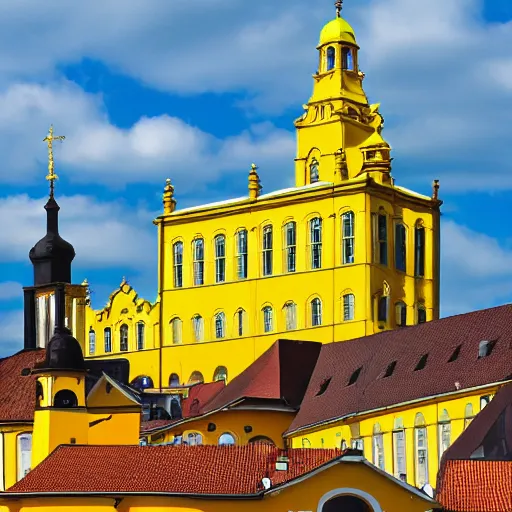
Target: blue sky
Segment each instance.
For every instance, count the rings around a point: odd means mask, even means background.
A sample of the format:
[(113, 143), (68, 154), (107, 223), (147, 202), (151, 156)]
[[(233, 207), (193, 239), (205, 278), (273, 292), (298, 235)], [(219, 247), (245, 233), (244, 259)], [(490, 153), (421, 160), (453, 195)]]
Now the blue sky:
[[(247, 173), (252, 161), (258, 164), (265, 192), (292, 184), (295, 145), (293, 122), (310, 96), (317, 59), (316, 46), (320, 29), (335, 14), (332, 0), (261, 0), (249, 3), (241, 0), (146, 0), (91, 0), (84, 2), (22, 0), (0, 5), (0, 147), (2, 158), (0, 205), (4, 248), (0, 252), (0, 356), (22, 346), (22, 286), (33, 282), (28, 250), (44, 233), (44, 201), (47, 193), (45, 136), (50, 124), (68, 139), (56, 147), (57, 195), (61, 208), (61, 232), (75, 247), (74, 282), (89, 278), (94, 306), (100, 309), (124, 275), (143, 297), (156, 299), (156, 230), (151, 221), (161, 209), (161, 195), (166, 177), (173, 178), (179, 208), (246, 194)], [(346, 0), (343, 13), (355, 29), (361, 50), (360, 67), (366, 74), (365, 89), (372, 103), (380, 102), (386, 123), (384, 134), (393, 147), (394, 175), (398, 184), (429, 194), (433, 178), (440, 178), (443, 207), (442, 250), (442, 315), (448, 315), (501, 304), (512, 300), (512, 229), (508, 217), (512, 185), (512, 165), (509, 157), (512, 111), (512, 3), (508, 0)]]

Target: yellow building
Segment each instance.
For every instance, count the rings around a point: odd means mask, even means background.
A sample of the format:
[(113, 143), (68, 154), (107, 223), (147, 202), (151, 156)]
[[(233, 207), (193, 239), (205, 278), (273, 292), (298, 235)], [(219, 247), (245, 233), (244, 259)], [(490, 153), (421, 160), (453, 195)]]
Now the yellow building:
[(363, 89), (364, 74), (359, 70), (359, 50), (352, 27), (339, 15), (322, 29), (318, 48), (318, 72), (314, 75), (313, 92), (302, 116), (296, 120), (297, 150), (295, 161), (295, 187), (263, 194), (255, 164), (249, 172), (248, 195), (241, 198), (177, 210), (173, 187), (168, 179), (163, 198), (164, 212), (154, 221), (158, 228), (158, 300), (154, 305), (139, 299), (124, 281), (103, 310), (87, 309), (86, 320), (89, 338), (86, 356), (93, 358), (118, 357), (121, 352), (130, 362), (132, 379), (146, 375), (156, 388), (165, 388), (177, 377), (181, 384), (215, 380), (216, 367), (226, 367), (228, 380), (243, 371), (279, 337), (327, 343), (346, 340), (439, 318), (439, 212), (438, 185), (435, 181), (432, 197), (417, 194), (397, 185), (391, 174), (391, 149), (382, 136), (383, 121), (378, 104), (370, 104)]

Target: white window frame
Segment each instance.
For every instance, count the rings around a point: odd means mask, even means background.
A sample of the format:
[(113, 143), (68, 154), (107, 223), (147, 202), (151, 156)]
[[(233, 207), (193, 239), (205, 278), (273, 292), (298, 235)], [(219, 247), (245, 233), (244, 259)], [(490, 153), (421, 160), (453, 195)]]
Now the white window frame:
[(174, 317), (171, 321), (171, 325), (172, 343), (173, 345), (177, 345), (182, 343), (182, 322), (180, 318), (178, 317)]
[(349, 211), (342, 214), (341, 218), (342, 238), (342, 264), (353, 264), (355, 260), (355, 216), (353, 211)]
[(214, 240), (215, 250), (215, 283), (222, 283), (226, 281), (226, 237), (223, 235), (217, 235)]
[(203, 238), (196, 238), (193, 242), (193, 270), (194, 286), (200, 286), (204, 284), (204, 249), (205, 247)]
[(309, 225), (310, 231), (309, 235), (310, 237), (310, 269), (322, 269), (322, 219), (319, 217), (315, 217), (309, 221)]
[(242, 229), (237, 232), (237, 275), (238, 279), (246, 279), (248, 275), (248, 233), (246, 229)]
[(271, 306), (266, 306), (262, 309), (263, 315), (263, 327), (264, 333), (268, 333), (273, 332), (274, 328), (273, 323), (273, 310)]
[(173, 267), (174, 287), (179, 288), (183, 287), (183, 242), (179, 241), (173, 244)]
[(285, 267), (288, 273), (292, 273), (296, 271), (296, 221), (289, 221), (284, 228), (285, 261)]
[(273, 230), (272, 225), (266, 225), (263, 229), (262, 252), (262, 264), (263, 276), (269, 276), (273, 275)]
[(310, 304), (311, 308), (311, 325), (314, 327), (322, 325), (322, 302), (320, 298), (317, 297), (312, 300)]
[(348, 293), (343, 295), (343, 321), (353, 321), (355, 317), (355, 295), (352, 293)]
[[(32, 433), (22, 433), (17, 436), (17, 481), (21, 480), (31, 469), (32, 438)], [(30, 445), (30, 449), (26, 449), (28, 445)]]
[(225, 338), (226, 334), (226, 323), (225, 316), (224, 312), (218, 312), (214, 317), (215, 339), (221, 339)]

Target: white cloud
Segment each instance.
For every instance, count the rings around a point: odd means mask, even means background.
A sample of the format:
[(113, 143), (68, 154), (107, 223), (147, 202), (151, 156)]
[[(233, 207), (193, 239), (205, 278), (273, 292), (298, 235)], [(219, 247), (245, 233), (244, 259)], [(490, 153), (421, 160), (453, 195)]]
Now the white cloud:
[(5, 282), (0, 282), (0, 301), (8, 301), (14, 299), (18, 299), (22, 297), (22, 284), (12, 281), (7, 281)]

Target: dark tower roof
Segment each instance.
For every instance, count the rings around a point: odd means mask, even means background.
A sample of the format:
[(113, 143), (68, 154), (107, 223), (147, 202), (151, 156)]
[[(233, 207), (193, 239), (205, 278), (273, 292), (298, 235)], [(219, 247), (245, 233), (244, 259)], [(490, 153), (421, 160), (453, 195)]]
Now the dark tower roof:
[(54, 335), (50, 341), (46, 350), (46, 356), (45, 360), (35, 366), (34, 371), (35, 373), (47, 370), (56, 371), (71, 371), (86, 372), (82, 350), (79, 343), (72, 335), (70, 330), (64, 327), (56, 327)]
[(44, 207), (47, 213), (47, 234), (29, 251), (29, 256), (34, 268), (34, 285), (37, 286), (55, 283), (71, 283), (71, 264), (75, 256), (75, 251), (72, 245), (60, 236), (58, 230), (58, 213), (60, 208), (52, 194)]

